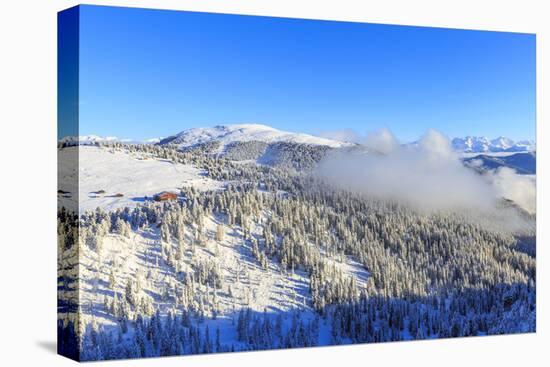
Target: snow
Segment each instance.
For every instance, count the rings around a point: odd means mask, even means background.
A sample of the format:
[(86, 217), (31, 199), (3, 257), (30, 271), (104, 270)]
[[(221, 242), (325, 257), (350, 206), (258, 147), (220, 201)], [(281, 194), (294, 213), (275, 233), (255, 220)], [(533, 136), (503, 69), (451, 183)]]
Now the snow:
[[(96, 323), (107, 330), (118, 326), (117, 319), (104, 310), (104, 298), (112, 302), (114, 294), (109, 284), (111, 270), (115, 268), (115, 292), (122, 297), (129, 279), (139, 283), (138, 296), (148, 299), (163, 316), (171, 312), (180, 313), (182, 308), (171, 299), (163, 299), (163, 293), (170, 292), (181, 281), (182, 275), (188, 277), (196, 271), (197, 264), (212, 263), (221, 271), (222, 288), (218, 290), (196, 283), (194, 302), (205, 296), (206, 319), (198, 327), (210, 327), (211, 336), (216, 328), (220, 329), (222, 343), (235, 343), (236, 338), (234, 325), (239, 310), (248, 308), (255, 312), (287, 316), (295, 310), (302, 310), (302, 320), (315, 317), (308, 274), (301, 269), (291, 271), (282, 269), (278, 259), (267, 259), (267, 268), (263, 268), (254, 257), (250, 242), (244, 240), (243, 228), (223, 225), (223, 239), (218, 241), (213, 238), (223, 218), (208, 213), (204, 219), (205, 246), (196, 245), (194, 253), (191, 248), (194, 226), (186, 223), (184, 245), (185, 249), (180, 273), (166, 263), (162, 254), (164, 246), (176, 246), (175, 242), (162, 243), (159, 229), (154, 226), (131, 231), (127, 237), (110, 232), (102, 238), (98, 253), (86, 247), (86, 251), (79, 251), (79, 293), (62, 287), (60, 292), (70, 292), (79, 297), (83, 323)], [(69, 146), (59, 150), (59, 188), (69, 193), (60, 195), (61, 202), (79, 200), (79, 211), (93, 210), (98, 207), (108, 210), (138, 205), (159, 192), (166, 191), (178, 192), (180, 187), (192, 187), (202, 190), (221, 190), (226, 183), (209, 179), (201, 169), (188, 164), (175, 163), (125, 149), (82, 144), (117, 140), (92, 136), (77, 141), (80, 146)], [(181, 147), (220, 140), (220, 151), (231, 142), (243, 141), (286, 142), (345, 147), (347, 143), (307, 135), (284, 132), (262, 125), (232, 125), (188, 130), (166, 140)], [(347, 279), (353, 278), (359, 290), (364, 289), (370, 274), (355, 258), (344, 255), (327, 255), (321, 251), (322, 259), (327, 265), (336, 269)], [(251, 218), (250, 235), (259, 239), (262, 233), (262, 224), (270, 213), (264, 211), (258, 218)], [(319, 345), (332, 344), (327, 320), (320, 320)], [(499, 138), (489, 142), (501, 149), (510, 149), (510, 139)], [(219, 311), (214, 319), (211, 311), (210, 296), (215, 293)], [(487, 152), (483, 153), (494, 156), (510, 155), (518, 152)], [(526, 175), (526, 179), (534, 183), (536, 175)], [(462, 153), (463, 157), (474, 156), (480, 153)], [(406, 330), (402, 338), (413, 339)], [(79, 157), (78, 167), (70, 158)], [(254, 164), (253, 159), (239, 163)], [(257, 190), (263, 194), (273, 195), (261, 189)], [(352, 342), (344, 338), (341, 344)], [(275, 195), (286, 195), (283, 190)], [(155, 138), (147, 143), (156, 143)]]
[[(72, 206), (77, 197), (73, 196), (77, 189), (76, 184), (76, 167), (71, 157), (76, 154), (75, 149), (79, 149), (78, 153), (79, 163), (78, 172), (79, 194), (79, 211), (81, 212), (101, 207), (106, 210), (112, 210), (124, 207), (132, 207), (162, 191), (179, 192), (180, 187), (194, 187), (201, 190), (214, 190), (222, 187), (223, 183), (211, 179), (205, 176), (201, 170), (191, 165), (180, 164), (145, 156), (103, 147), (87, 146), (61, 148), (59, 155), (59, 188), (72, 194), (62, 195), (61, 200), (73, 201)], [(105, 194), (96, 194), (100, 190), (105, 190)], [(123, 197), (114, 197), (121, 193)]]
[(506, 150), (511, 148), (514, 146), (514, 142), (510, 139), (502, 136), (495, 139), (491, 140), (491, 144), (494, 149), (501, 150)]
[[(204, 219), (206, 246), (197, 246), (194, 254), (187, 247), (185, 254), (183, 272), (187, 275), (193, 273), (195, 264), (207, 261), (215, 263), (219, 267), (223, 281), (222, 289), (216, 291), (220, 312), (216, 320), (208, 319), (206, 323), (222, 329), (222, 341), (234, 340), (236, 336), (230, 335), (236, 315), (242, 308), (249, 308), (253, 311), (274, 314), (287, 314), (295, 310), (305, 310), (307, 315), (314, 317), (308, 274), (304, 270), (288, 271), (282, 269), (277, 259), (268, 259), (265, 270), (254, 257), (250, 242), (244, 241), (242, 228), (238, 226), (223, 226), (224, 235), (222, 241), (215, 241), (214, 235), (221, 219), (211, 215)], [(137, 205), (146, 196), (152, 196), (161, 191), (173, 191), (182, 186), (192, 186), (203, 190), (222, 189), (223, 183), (206, 178), (199, 169), (190, 165), (177, 164), (136, 153), (106, 147), (88, 146), (71, 146), (59, 150), (60, 189), (74, 194), (76, 188), (76, 166), (70, 160), (78, 151), (79, 157), (80, 212), (101, 207), (107, 210)], [(140, 296), (149, 298), (164, 316), (170, 311), (177, 312), (172, 301), (168, 302), (162, 301), (162, 293), (166, 286), (176, 284), (179, 275), (163, 260), (159, 228), (150, 227), (146, 229), (130, 231), (129, 238), (111, 232), (102, 239), (100, 255), (93, 251), (83, 251), (80, 255), (79, 302), (82, 306), (83, 322), (94, 322), (105, 327), (116, 327), (118, 321), (105, 311), (103, 304), (105, 297), (112, 300), (114, 295), (109, 286), (110, 269), (116, 269), (116, 292), (123, 296), (125, 286), (129, 279), (140, 280), (141, 287)], [(370, 274), (352, 257), (342, 256), (334, 259), (326, 257), (326, 261), (340, 270), (346, 277), (354, 277), (359, 288), (363, 287)], [(251, 222), (251, 235), (260, 238), (263, 227), (257, 222)], [(193, 230), (189, 225), (185, 230), (186, 244), (190, 244)], [(213, 290), (199, 284), (196, 292), (205, 295)], [(76, 200), (70, 194), (60, 200)], [(106, 194), (93, 194), (100, 190), (105, 190)], [(121, 192), (124, 197), (112, 197)]]
[(452, 141), (452, 146), (454, 150), (466, 153), (470, 153), (509, 152), (524, 152), (536, 150), (536, 144), (534, 141), (526, 140), (514, 142), (513, 140), (502, 136), (491, 140), (486, 137), (468, 136), (464, 138), (454, 138)]
[(227, 144), (234, 142), (259, 141), (268, 143), (285, 142), (289, 142), (316, 145), (322, 145), (336, 148), (353, 145), (353, 144), (330, 139), (323, 138), (301, 133), (295, 133), (278, 130), (269, 126), (258, 124), (237, 124), (235, 125), (229, 125), (217, 126), (210, 128), (194, 128), (186, 130), (176, 135), (166, 139), (166, 141), (172, 144), (176, 144), (181, 148), (188, 147), (213, 141), (220, 141), (220, 153)]
[(331, 265), (333, 265), (343, 273), (351, 277), (354, 277), (356, 282), (360, 289), (365, 287), (370, 274), (364, 267), (363, 265), (354, 259), (350, 256), (342, 257), (338, 257), (328, 258), (324, 259)]
[[(205, 261), (212, 261), (220, 267), (224, 286), (216, 291), (220, 312), (215, 320), (207, 318), (207, 323), (222, 330), (222, 341), (234, 341), (236, 337), (227, 333), (230, 329), (237, 313), (245, 307), (259, 313), (266, 312), (270, 314), (288, 314), (294, 310), (307, 311), (302, 315), (314, 317), (308, 275), (302, 271), (283, 271), (277, 261), (269, 260), (267, 269), (263, 269), (253, 256), (251, 247), (243, 239), (242, 228), (223, 226), (224, 234), (222, 241), (216, 241), (213, 237), (220, 219), (213, 216), (207, 216), (204, 223), (207, 240), (205, 246), (197, 246), (194, 256), (188, 248), (185, 252), (183, 271), (187, 274), (193, 273), (193, 265)], [(84, 251), (80, 257), (80, 302), (83, 306), (83, 321), (89, 322), (93, 321), (108, 328), (117, 326), (115, 318), (104, 311), (103, 304), (105, 296), (112, 300), (113, 294), (109, 287), (109, 277), (111, 269), (116, 269), (116, 292), (122, 297), (128, 279), (139, 280), (142, 288), (139, 296), (148, 296), (159, 309), (162, 315), (166, 315), (169, 311), (179, 312), (172, 302), (163, 302), (161, 298), (162, 291), (166, 286), (175, 284), (177, 275), (164, 261), (161, 255), (161, 244), (159, 230), (150, 228), (145, 230), (131, 231), (129, 238), (116, 234), (108, 234), (102, 241), (101, 257), (94, 251)], [(357, 261), (350, 257), (343, 256), (337, 259), (325, 259), (340, 269), (346, 277), (356, 277), (357, 285), (361, 289), (370, 275)], [(212, 294), (213, 289), (199, 284), (197, 290), (198, 294)], [(257, 223), (253, 223), (251, 229), (252, 236), (260, 236), (261, 228)], [(187, 226), (185, 243), (190, 243), (192, 230)], [(323, 339), (328, 338), (328, 330), (320, 334), (320, 344), (326, 344)], [(229, 286), (233, 295), (229, 296)], [(327, 329), (322, 324), (320, 329)]]

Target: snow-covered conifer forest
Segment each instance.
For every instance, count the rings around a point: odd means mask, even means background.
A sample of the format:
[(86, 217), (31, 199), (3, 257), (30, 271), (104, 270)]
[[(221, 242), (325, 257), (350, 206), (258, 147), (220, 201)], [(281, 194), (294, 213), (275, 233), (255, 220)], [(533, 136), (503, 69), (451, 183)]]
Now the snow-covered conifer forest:
[[(394, 197), (370, 183), (371, 175), (384, 174), (382, 170), (368, 171), (357, 167), (379, 167), (370, 161), (355, 167), (345, 181), (330, 176), (331, 162), (345, 157), (348, 161), (362, 164), (361, 157), (389, 160), (391, 154), (355, 144), (250, 126), (236, 130), (226, 127), (190, 130), (153, 144), (125, 143), (114, 141), (63, 141), (59, 143), (58, 280), (58, 343), (61, 353), (84, 361), (206, 353), (534, 332), (536, 323), (535, 286), (535, 214), (522, 188), (534, 182), (534, 174), (521, 174), (513, 167), (486, 167), (488, 163), (505, 165), (504, 156), (535, 153), (501, 152), (479, 163), (470, 152), (436, 168), (460, 178), (463, 189), (484, 188), (479, 207), (471, 205), (473, 194), (463, 200), (459, 189), (447, 193), (452, 206), (435, 205), (439, 175), (429, 175), (422, 182), (410, 172), (399, 186), (389, 177), (385, 180), (391, 188), (409, 187), (416, 200), (407, 201), (407, 191)], [(435, 186), (426, 200), (418, 182)], [(175, 193), (165, 200), (160, 193)]]

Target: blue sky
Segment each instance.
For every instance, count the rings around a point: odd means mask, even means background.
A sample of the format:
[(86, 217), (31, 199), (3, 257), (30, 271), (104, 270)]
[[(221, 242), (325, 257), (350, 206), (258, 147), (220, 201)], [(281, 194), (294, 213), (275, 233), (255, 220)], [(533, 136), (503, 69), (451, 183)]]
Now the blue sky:
[(432, 127), (449, 136), (480, 135), (492, 137), (503, 135), (514, 139), (535, 138), (535, 35), (291, 19), (105, 7), (83, 6), (80, 15), (80, 134), (112, 135), (122, 138), (142, 139), (170, 135), (188, 128), (236, 123), (263, 123), (280, 129), (317, 134), (328, 130), (351, 129), (361, 133), (388, 127), (402, 141), (414, 140)]

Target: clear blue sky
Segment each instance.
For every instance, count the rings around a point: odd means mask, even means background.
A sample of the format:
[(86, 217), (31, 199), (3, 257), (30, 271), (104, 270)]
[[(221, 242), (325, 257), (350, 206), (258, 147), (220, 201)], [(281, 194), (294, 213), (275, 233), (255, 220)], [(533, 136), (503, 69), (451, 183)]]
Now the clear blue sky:
[(171, 135), (188, 128), (236, 123), (261, 123), (285, 130), (311, 133), (348, 128), (362, 133), (385, 127), (389, 128), (403, 141), (414, 140), (429, 128), (436, 128), (449, 136), (480, 135), (494, 137), (502, 135), (515, 139), (535, 138), (535, 35), (366, 24), (107, 7), (83, 6), (80, 15), (80, 134), (96, 134), (138, 139)]

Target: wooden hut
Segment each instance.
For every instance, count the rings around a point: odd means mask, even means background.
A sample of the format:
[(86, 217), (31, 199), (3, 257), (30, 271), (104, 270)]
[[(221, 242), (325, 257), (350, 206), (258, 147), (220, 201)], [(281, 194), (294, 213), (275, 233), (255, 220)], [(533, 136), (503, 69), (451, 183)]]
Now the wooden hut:
[(154, 198), (155, 201), (170, 201), (177, 200), (177, 194), (172, 192), (166, 192), (166, 191), (155, 195)]

